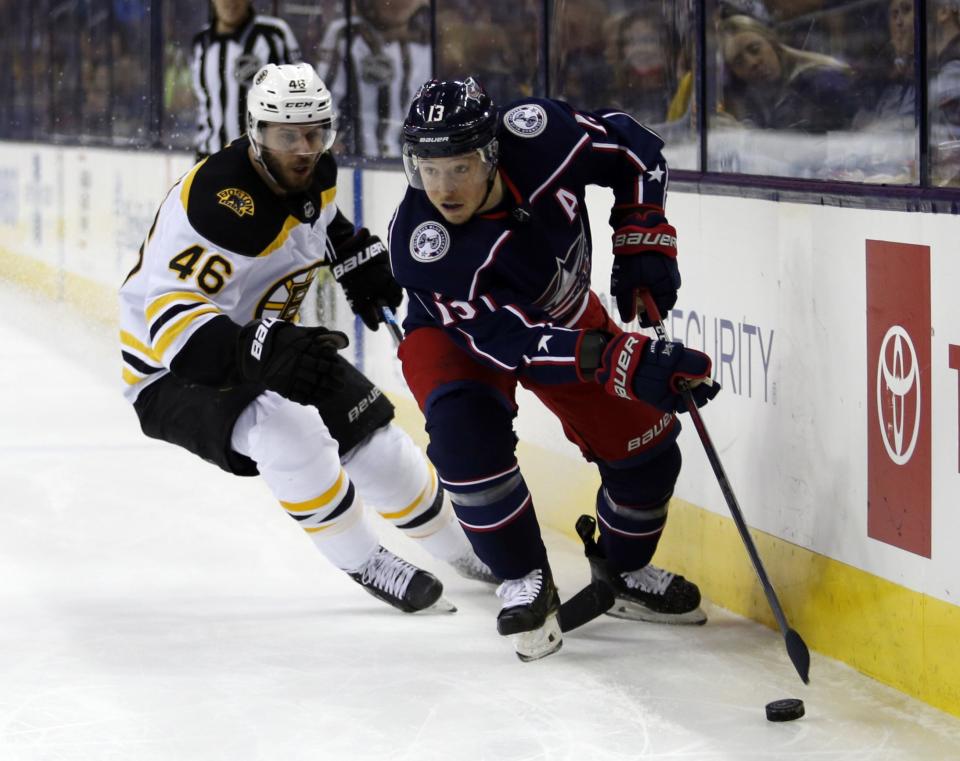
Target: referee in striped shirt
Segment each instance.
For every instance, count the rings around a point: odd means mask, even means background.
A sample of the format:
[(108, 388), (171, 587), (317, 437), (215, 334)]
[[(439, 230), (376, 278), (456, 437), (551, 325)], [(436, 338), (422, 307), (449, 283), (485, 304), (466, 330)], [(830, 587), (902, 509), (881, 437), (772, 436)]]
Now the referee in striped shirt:
[(251, 0), (211, 0), (211, 22), (194, 37), (192, 67), (193, 86), (198, 100), (197, 160), (216, 152), (247, 131), (245, 122), (247, 90), (255, 73), (267, 63), (298, 63), (301, 59), (299, 46), (288, 24), (279, 18), (256, 14)]

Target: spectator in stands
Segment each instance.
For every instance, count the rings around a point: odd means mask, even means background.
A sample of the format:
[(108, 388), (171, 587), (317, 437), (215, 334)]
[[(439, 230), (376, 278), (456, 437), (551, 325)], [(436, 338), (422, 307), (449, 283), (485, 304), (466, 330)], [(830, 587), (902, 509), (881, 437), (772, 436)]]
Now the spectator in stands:
[(605, 24), (607, 43), (606, 56), (612, 72), (612, 91), (606, 99), (607, 105), (621, 108), (645, 123), (653, 124), (665, 121), (672, 94), (676, 89), (671, 80), (673, 74), (668, 59), (671, 48), (665, 19), (657, 11), (651, 12), (649, 7), (640, 7), (612, 16)]
[(354, 0), (355, 16), (338, 19), (329, 25), (322, 42), (318, 70), (333, 95), (335, 108), (340, 112), (340, 150), (368, 157), (400, 157), (402, 123), (418, 84), (431, 77), (431, 52), (429, 42), (429, 3), (425, 0)]
[(720, 19), (718, 26), (718, 38), (726, 71), (726, 83), (723, 94), (724, 110), (739, 122), (761, 128), (819, 133), (849, 127), (856, 109), (852, 69), (840, 60), (821, 54), (798, 50), (781, 43), (773, 29), (754, 18), (742, 14)]
[(931, 128), (932, 182), (938, 186), (960, 185), (960, 2), (956, 0), (934, 0), (931, 10), (933, 15), (931, 50), (934, 61), (931, 70), (929, 98)]
[(196, 147), (198, 160), (218, 151), (247, 131), (246, 118), (246, 94), (255, 73), (266, 64), (292, 64), (300, 61), (299, 46), (288, 24), (279, 18), (257, 14), (251, 0), (211, 0), (210, 21), (194, 38), (192, 63), (193, 85), (198, 102)]
[(883, 64), (876, 82), (872, 88), (865, 88), (871, 95), (854, 119), (853, 127), (858, 128), (881, 129), (891, 131), (913, 131), (916, 124), (915, 103), (916, 99), (914, 65), (914, 0), (887, 0), (887, 29), (889, 38), (883, 52)]

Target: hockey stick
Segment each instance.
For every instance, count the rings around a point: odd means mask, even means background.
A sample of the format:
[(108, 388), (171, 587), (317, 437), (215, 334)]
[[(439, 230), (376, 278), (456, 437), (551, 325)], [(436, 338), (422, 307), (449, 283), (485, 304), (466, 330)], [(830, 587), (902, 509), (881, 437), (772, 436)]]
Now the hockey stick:
[(394, 340), (395, 345), (399, 346), (404, 337), (402, 329), (397, 320), (395, 314), (391, 308), (382, 303), (380, 307), (382, 316), (390, 331)]
[[(799, 676), (805, 684), (809, 683), (810, 653), (802, 638), (788, 623), (775, 591), (767, 575), (758, 552), (752, 539), (733, 490), (688, 386), (685, 381), (681, 381), (680, 389), (688, 411), (697, 431), (735, 523), (755, 569), (784, 639), (787, 652)], [(648, 291), (641, 291), (643, 302), (660, 340), (669, 341), (659, 310)]]

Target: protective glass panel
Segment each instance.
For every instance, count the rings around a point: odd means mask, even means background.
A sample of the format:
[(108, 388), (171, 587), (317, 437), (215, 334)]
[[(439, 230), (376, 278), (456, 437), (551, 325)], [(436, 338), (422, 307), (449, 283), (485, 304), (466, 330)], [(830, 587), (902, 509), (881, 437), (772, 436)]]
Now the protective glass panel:
[(112, 98), (111, 105), (112, 139), (114, 143), (144, 144), (151, 141), (151, 119), (150, 96), (152, 90), (150, 79), (152, 47), (150, 43), (150, 4), (134, 0), (112, 0), (113, 28), (111, 38), (112, 76)]
[(928, 31), (927, 36), (928, 64), (930, 73), (928, 102), (930, 159), (930, 175), (931, 185), (960, 187), (960, 3), (953, 0), (927, 0)]
[(550, 77), (552, 94), (583, 110), (614, 108), (627, 112), (662, 136), (666, 142), (664, 154), (674, 168), (697, 169), (699, 152), (696, 123), (695, 55), (696, 51), (695, 0), (555, 0), (551, 26)]
[(163, 5), (163, 20), (164, 40), (162, 142), (168, 146), (192, 151), (197, 127), (197, 102), (192, 83), (191, 63), (192, 57), (191, 41), (194, 35), (208, 22), (209, 12), (205, 3), (199, 3), (194, 0), (167, 0)]
[(42, 24), (39, 33), (49, 39), (47, 63), (49, 71), (41, 73), (50, 90), (49, 108), (43, 114), (41, 122), (43, 135), (48, 137), (63, 138), (79, 135), (81, 131), (82, 97), (82, 79), (84, 75), (81, 54), (81, 37), (75, 31), (83, 25), (81, 2), (75, 0), (49, 5), (46, 19), (34, 19)]
[(437, 16), (437, 76), (443, 79), (463, 79), (472, 75), (479, 81), (497, 104), (503, 104), (518, 98), (545, 94), (542, 54), (543, 44), (543, 3), (539, 0), (490, 0), (481, 4), (462, 0), (437, 0), (435, 4)]
[(402, 126), (410, 101), (421, 83), (431, 77), (430, 5), (428, 0), (355, 0), (350, 24), (340, 15), (343, 3), (328, 3), (330, 13), (320, 45), (318, 70), (334, 97), (334, 105), (340, 115), (340, 134), (334, 151), (374, 158), (400, 158)]
[[(79, 100), (81, 106), (79, 136), (85, 142), (105, 142), (112, 134), (111, 112), (111, 98), (112, 82), (117, 72), (112, 56), (111, 33), (113, 25), (112, 9), (110, 0), (95, 0), (77, 5), (80, 30), (78, 40), (81, 63), (81, 84)], [(120, 36), (118, 31), (116, 38), (118, 42)]]
[(910, 184), (918, 181), (918, 129), (916, 125), (914, 84), (915, 68), (912, 0), (859, 0), (855, 2), (710, 0), (708, 7), (708, 74), (709, 101), (708, 166), (709, 170), (874, 183)]

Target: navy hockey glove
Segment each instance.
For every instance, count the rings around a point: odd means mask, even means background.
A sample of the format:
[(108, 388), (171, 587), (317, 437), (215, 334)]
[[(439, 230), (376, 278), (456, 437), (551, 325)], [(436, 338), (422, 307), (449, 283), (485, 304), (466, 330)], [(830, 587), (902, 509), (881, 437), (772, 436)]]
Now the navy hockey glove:
[[(613, 246), (614, 262), (611, 277), (611, 293), (616, 299), (620, 317), (626, 324), (637, 318), (637, 290), (649, 290), (662, 315), (666, 315), (676, 302), (681, 279), (676, 259), (676, 231), (659, 211), (650, 210), (627, 214), (614, 223)], [(640, 324), (644, 327), (652, 327), (652, 322), (643, 311), (640, 315)]]
[(690, 386), (697, 407), (702, 407), (720, 391), (719, 384), (708, 385), (704, 381), (710, 377), (712, 366), (710, 357), (702, 352), (684, 347), (682, 343), (669, 341), (655, 341), (644, 335), (635, 333), (620, 333), (608, 343), (603, 353), (600, 366), (595, 377), (608, 393), (622, 398), (643, 401), (666, 412), (683, 412), (687, 409), (678, 384), (685, 379)]
[(376, 331), (382, 318), (380, 307), (385, 305), (394, 310), (401, 304), (403, 291), (392, 276), (386, 247), (378, 237), (370, 234), (365, 228), (361, 228), (355, 235), (336, 249), (336, 259), (332, 266), (333, 275), (343, 289), (353, 312), (360, 317), (369, 329)]
[(242, 328), (238, 340), (238, 363), (243, 380), (261, 383), (267, 388), (292, 401), (304, 404), (312, 404), (343, 388), (343, 370), (337, 360), (337, 350), (347, 348), (349, 341), (343, 333), (320, 327), (307, 328), (273, 318), (251, 321)]

